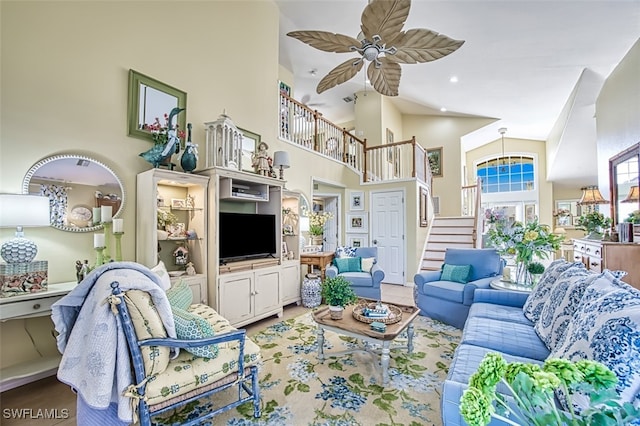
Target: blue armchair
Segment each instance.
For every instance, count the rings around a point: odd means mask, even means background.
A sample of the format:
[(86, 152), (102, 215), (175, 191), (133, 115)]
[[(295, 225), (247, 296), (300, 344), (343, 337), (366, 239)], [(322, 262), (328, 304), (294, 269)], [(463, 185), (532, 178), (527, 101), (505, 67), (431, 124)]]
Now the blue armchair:
[[(358, 270), (355, 268), (344, 267), (339, 270), (338, 266), (342, 266), (340, 259), (337, 254), (334, 263), (326, 269), (325, 274), (326, 278), (332, 278), (337, 276), (341, 276), (347, 279), (351, 284), (357, 296), (365, 298), (380, 300), (381, 294), (380, 285), (385, 276), (384, 272), (377, 263), (377, 247), (358, 247), (352, 255), (355, 258), (360, 258), (362, 267)], [(373, 258), (373, 264), (369, 272), (361, 268), (367, 269), (369, 263)], [(352, 262), (347, 262), (352, 265)]]
[[(479, 288), (489, 288), (491, 281), (502, 275), (503, 261), (494, 248), (478, 249), (471, 248), (467, 249), (447, 249), (445, 253), (443, 268), (437, 271), (430, 271), (418, 273), (414, 276), (415, 290), (415, 301), (421, 315), (427, 316), (462, 329), (466, 321), (470, 307), (473, 302), (475, 290)], [(465, 269), (468, 274), (464, 277)], [(442, 279), (444, 274), (447, 279)], [(465, 268), (468, 264), (471, 268)]]

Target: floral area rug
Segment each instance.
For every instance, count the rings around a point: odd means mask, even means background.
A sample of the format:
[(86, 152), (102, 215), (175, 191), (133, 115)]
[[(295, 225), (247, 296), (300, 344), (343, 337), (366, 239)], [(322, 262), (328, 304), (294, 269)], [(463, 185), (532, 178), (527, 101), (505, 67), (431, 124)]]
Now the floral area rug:
[[(214, 417), (208, 424), (235, 426), (308, 425), (441, 425), (440, 406), (441, 387), (461, 335), (461, 331), (420, 315), (415, 319), (414, 350), (411, 354), (399, 346), (406, 345), (406, 333), (398, 337), (392, 344), (389, 371), (389, 384), (383, 388), (379, 357), (361, 351), (331, 359), (330, 353), (353, 348), (361, 343), (355, 339), (325, 331), (325, 360), (322, 364), (317, 358), (316, 326), (310, 313), (275, 324), (251, 337), (261, 348), (262, 360), (259, 369), (262, 417), (258, 419), (253, 418), (252, 404), (248, 403)], [(180, 425), (184, 420), (193, 418), (224, 401), (226, 394), (238, 391), (228, 390), (210, 399), (201, 400), (189, 407), (154, 419), (154, 425)]]

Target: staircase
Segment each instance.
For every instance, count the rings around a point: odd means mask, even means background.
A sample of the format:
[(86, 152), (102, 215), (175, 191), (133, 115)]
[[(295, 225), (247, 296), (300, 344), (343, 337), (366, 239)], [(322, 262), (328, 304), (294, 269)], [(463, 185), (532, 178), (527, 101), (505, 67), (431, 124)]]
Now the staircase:
[(425, 245), (423, 253), (420, 271), (440, 270), (443, 263), (446, 248), (472, 248), (476, 247), (476, 218), (473, 216), (449, 217), (441, 217), (435, 216), (433, 220), (429, 236)]

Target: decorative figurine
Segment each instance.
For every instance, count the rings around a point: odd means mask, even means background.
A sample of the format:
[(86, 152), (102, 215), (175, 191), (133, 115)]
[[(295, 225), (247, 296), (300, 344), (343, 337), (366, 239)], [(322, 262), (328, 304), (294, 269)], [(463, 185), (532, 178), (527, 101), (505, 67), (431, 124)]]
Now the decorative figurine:
[(189, 262), (187, 265), (186, 270), (186, 274), (190, 276), (196, 275), (196, 271), (194, 266), (192, 262)]
[(189, 194), (186, 197), (185, 203), (186, 207), (191, 209), (195, 207), (195, 198), (193, 195)]
[(178, 153), (180, 150), (180, 145), (176, 127), (174, 127), (172, 123), (174, 117), (184, 110), (184, 108), (176, 108), (178, 107), (172, 109), (168, 117), (166, 143), (158, 143), (148, 150), (138, 155), (157, 168), (168, 160), (169, 162), (167, 165), (170, 170), (173, 170), (174, 165), (170, 161), (171, 156)]
[(252, 166), (254, 167), (256, 173), (263, 176), (269, 176), (270, 165), (269, 165), (268, 146), (265, 142), (261, 142), (258, 146), (258, 150), (253, 156)]
[(86, 278), (86, 276), (90, 273), (91, 269), (91, 268), (87, 259), (85, 259), (81, 270), (82, 279)]
[(196, 167), (198, 159), (197, 145), (191, 142), (191, 136), (192, 124), (188, 122), (187, 127), (187, 140), (185, 144), (185, 149), (181, 158), (181, 166), (184, 171), (191, 174)]
[(188, 257), (189, 253), (187, 249), (183, 246), (179, 246), (175, 251), (174, 249), (173, 255), (175, 259), (175, 264), (178, 265), (186, 265), (188, 262)]
[(75, 266), (76, 270), (76, 273), (77, 283), (80, 283), (84, 277), (83, 278), (82, 269), (82, 263), (80, 260), (76, 260)]

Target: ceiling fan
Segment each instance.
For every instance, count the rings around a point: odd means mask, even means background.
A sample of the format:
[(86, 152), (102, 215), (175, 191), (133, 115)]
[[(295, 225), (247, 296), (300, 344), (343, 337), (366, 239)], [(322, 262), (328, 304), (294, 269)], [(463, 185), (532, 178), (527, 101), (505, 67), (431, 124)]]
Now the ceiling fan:
[(370, 61), (367, 71), (367, 76), (376, 91), (387, 96), (397, 96), (401, 73), (400, 63), (409, 64), (428, 62), (439, 59), (456, 51), (465, 41), (456, 40), (427, 29), (412, 29), (401, 31), (408, 16), (412, 0), (371, 0), (362, 13), (361, 22), (361, 31), (357, 38), (324, 31), (294, 31), (286, 34), (320, 50), (339, 53), (358, 52), (362, 57), (349, 59), (331, 70), (319, 83), (316, 90), (318, 94), (353, 78), (362, 68), (365, 60)]

